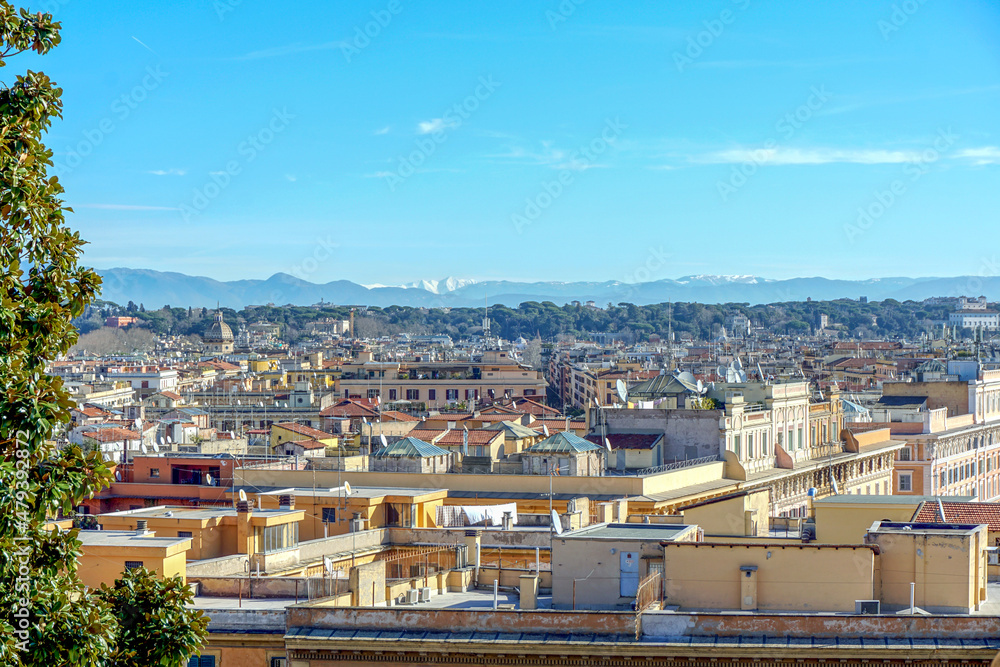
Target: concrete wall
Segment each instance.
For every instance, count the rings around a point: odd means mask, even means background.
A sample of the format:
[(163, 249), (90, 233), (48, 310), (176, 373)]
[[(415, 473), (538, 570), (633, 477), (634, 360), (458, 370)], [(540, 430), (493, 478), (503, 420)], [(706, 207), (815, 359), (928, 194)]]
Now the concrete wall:
[(554, 609), (572, 609), (574, 605), (574, 579), (576, 580), (575, 591), (575, 609), (629, 609), (635, 597), (620, 597), (621, 573), (621, 552), (632, 552), (638, 554), (640, 580), (648, 574), (650, 561), (659, 562), (662, 557), (662, 547), (653, 541), (629, 540), (612, 541), (608, 540), (563, 539), (555, 538), (552, 547), (552, 605)]
[(642, 615), (642, 638), (646, 640), (718, 635), (723, 637), (766, 636), (834, 639), (839, 638), (890, 638), (941, 637), (975, 639), (992, 636), (1000, 636), (1000, 616), (950, 617), (928, 616), (836, 616), (821, 614), (808, 615), (679, 613), (650, 612)]
[(386, 543), (388, 533), (386, 529), (375, 529), (326, 538), (317, 539), (299, 543), (299, 555), (302, 563), (320, 559), (324, 556), (353, 551), (366, 551), (370, 549), (379, 547)]
[(241, 596), (246, 599), (291, 598), (306, 600), (349, 592), (349, 583), (346, 578), (306, 577), (215, 577), (201, 576), (188, 578), (188, 584), (198, 584), (198, 594), (202, 596), (234, 598)]
[(384, 604), (386, 597), (386, 565), (384, 561), (376, 561), (371, 563), (354, 566), (350, 571), (350, 586), (354, 606), (370, 607), (379, 604)]
[(415, 628), (445, 628), (453, 632), (466, 632), (569, 633), (607, 635), (612, 634), (635, 635), (635, 615), (630, 613), (622, 614), (610, 614), (602, 612), (564, 612), (505, 610), (415, 609), (411, 607), (362, 609), (301, 606), (287, 609), (289, 627), (307, 627), (324, 629), (363, 628), (375, 630), (411, 630)]
[(655, 410), (602, 409), (600, 414), (607, 421), (608, 433), (651, 433), (662, 434), (664, 438), (662, 449), (663, 460), (668, 462), (677, 459), (691, 459), (709, 456), (720, 456), (723, 448), (720, 433), (720, 422), (723, 412), (716, 410)]
[(766, 488), (757, 492), (715, 502), (711, 502), (694, 507), (684, 508), (683, 513), (684, 523), (699, 525), (706, 535), (723, 536), (729, 535), (740, 536), (760, 536), (765, 537), (769, 535), (769, 493)]
[[(872, 547), (831, 547), (808, 545), (697, 543), (672, 543), (664, 546), (665, 605), (677, 605), (684, 609), (730, 610), (854, 612), (855, 600), (874, 599), (875, 555)], [(741, 571), (740, 567), (757, 567), (750, 577), (755, 579), (755, 593), (751, 602), (745, 601), (747, 572)]]
[(228, 576), (245, 574), (248, 556), (244, 554), (237, 554), (218, 558), (193, 561), (187, 564), (187, 577), (216, 576)]
[(868, 504), (846, 502), (842, 503), (832, 503), (827, 499), (814, 505), (817, 541), (830, 544), (864, 544), (865, 535), (873, 522), (884, 520), (899, 522), (910, 521), (919, 503), (915, 498), (911, 504), (890, 503)]
[(920, 530), (883, 532), (875, 531), (869, 533), (868, 541), (881, 549), (881, 590), (878, 596), (889, 610), (909, 607), (911, 581), (915, 584), (914, 590), (915, 606), (934, 613), (969, 613), (979, 608), (980, 601), (985, 599), (986, 574), (984, 549), (987, 537), (987, 527), (984, 525), (969, 531)]
[(909, 397), (926, 396), (928, 409), (947, 408), (949, 418), (969, 413), (969, 386), (967, 382), (947, 381), (934, 381), (930, 382), (884, 382), (883, 387), (883, 396), (905, 396)]

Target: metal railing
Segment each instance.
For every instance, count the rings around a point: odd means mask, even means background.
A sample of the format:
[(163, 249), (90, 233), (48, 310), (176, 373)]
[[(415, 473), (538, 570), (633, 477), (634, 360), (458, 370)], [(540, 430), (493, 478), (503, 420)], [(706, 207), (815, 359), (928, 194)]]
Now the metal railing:
[(708, 456), (695, 459), (688, 459), (639, 470), (636, 474), (640, 476), (654, 474), (714, 462), (722, 461), (723, 459), (718, 456)]
[(646, 576), (639, 584), (636, 595), (635, 610), (635, 622), (636, 642), (641, 638), (641, 614), (648, 609), (661, 606), (662, 602), (663, 580), (663, 576), (660, 572), (655, 571)]

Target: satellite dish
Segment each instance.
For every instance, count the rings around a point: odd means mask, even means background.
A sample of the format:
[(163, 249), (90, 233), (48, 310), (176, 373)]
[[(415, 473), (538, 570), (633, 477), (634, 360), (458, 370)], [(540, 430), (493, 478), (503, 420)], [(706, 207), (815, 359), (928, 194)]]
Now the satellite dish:
[(115, 479), (120, 482), (121, 480), (121, 472), (116, 470), (115, 475)]
[(148, 450), (147, 446), (143, 443), (142, 445), (141, 443), (141, 450), (143, 454), (148, 454)]
[(387, 442), (386, 438), (383, 433), (379, 435), (381, 436), (379, 436), (382, 447), (387, 447)]
[(239, 500), (242, 502), (246, 502), (247, 498), (245, 491), (241, 488), (239, 491)]
[(704, 394), (706, 390), (703, 384), (702, 380), (698, 379), (696, 385), (698, 394)]
[(166, 437), (166, 441), (168, 445), (173, 443), (172, 442), (171, 438), (169, 435)]
[(206, 481), (207, 485), (212, 486), (214, 486), (214, 481), (211, 475), (209, 474), (207, 475), (206, 476)]
[(609, 440), (606, 436), (604, 439), (604, 443), (606, 448), (608, 452), (612, 452), (612, 448)]
[(549, 430), (547, 426), (548, 425), (543, 424), (542, 429), (543, 427), (543, 432), (545, 437), (549, 437)]
[(719, 377), (724, 378), (725, 378), (727, 374), (727, 370), (725, 366), (719, 365), (716, 369), (716, 373)]
[(368, 423), (366, 417), (362, 416), (361, 421), (362, 419), (363, 424), (367, 425)]
[(154, 442), (153, 447), (154, 452), (159, 453), (159, 445), (155, 443)]
[(627, 404), (628, 397), (628, 393), (626, 385), (624, 381), (620, 379), (616, 381), (616, 391), (618, 396), (621, 400), (623, 404)]
[(551, 516), (552, 526), (557, 536), (563, 534), (563, 530), (559, 516), (554, 509), (551, 512)]
[(349, 496), (352, 493), (350, 483), (345, 481), (344, 486), (345, 493)]
[(732, 363), (732, 367), (736, 370), (738, 371), (742, 370), (743, 366), (741, 361), (739, 357), (737, 356)]
[(140, 419), (136, 418), (133, 423), (135, 428), (137, 429), (141, 429), (141, 427), (142, 423)]

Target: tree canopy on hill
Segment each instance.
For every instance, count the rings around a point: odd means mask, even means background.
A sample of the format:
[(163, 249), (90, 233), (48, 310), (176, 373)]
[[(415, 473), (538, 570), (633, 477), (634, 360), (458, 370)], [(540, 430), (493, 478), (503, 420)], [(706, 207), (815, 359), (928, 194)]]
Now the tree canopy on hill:
[[(644, 340), (653, 334), (665, 335), (671, 327), (676, 334), (689, 334), (697, 340), (717, 336), (733, 315), (742, 314), (771, 332), (791, 335), (811, 333), (819, 328), (821, 314), (828, 315), (828, 326), (842, 332), (843, 337), (873, 337), (882, 336), (914, 338), (933, 329), (933, 322), (946, 320), (950, 308), (946, 305), (890, 300), (865, 303), (843, 299), (832, 301), (788, 302), (753, 306), (743, 303), (730, 304), (668, 303), (639, 306), (629, 303), (609, 304), (603, 308), (528, 301), (514, 308), (498, 305), (488, 308), (494, 332), (507, 339), (540, 337), (549, 340), (561, 335), (579, 337), (597, 333), (623, 334), (627, 339)], [(466, 335), (480, 333), (485, 312), (483, 308), (429, 308), (392, 306), (387, 308), (372, 307), (355, 313), (357, 330), (361, 336), (391, 335), (396, 333)], [(260, 321), (282, 324), (286, 339), (295, 339), (307, 334), (312, 324), (325, 318), (348, 319), (351, 308), (332, 306), (320, 307), (278, 306), (257, 307), (238, 311), (223, 307), (224, 320), (235, 330), (240, 326)], [(166, 308), (128, 313), (156, 333), (179, 335), (201, 334), (213, 324), (213, 312), (202, 309)], [(122, 307), (110, 302), (101, 302), (77, 324), (84, 333), (100, 327), (105, 317), (122, 311)]]

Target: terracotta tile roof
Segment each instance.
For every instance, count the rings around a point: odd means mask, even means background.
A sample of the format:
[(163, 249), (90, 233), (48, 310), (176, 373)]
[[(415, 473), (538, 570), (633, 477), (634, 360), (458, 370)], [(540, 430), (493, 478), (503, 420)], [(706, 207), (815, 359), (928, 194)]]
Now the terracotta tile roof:
[[(468, 431), (468, 445), (487, 445), (498, 439), (503, 440), (504, 436), (502, 432), (498, 431), (473, 429)], [(460, 446), (463, 442), (463, 437), (464, 429), (454, 429), (449, 431), (439, 440), (435, 444), (442, 446), (450, 445), (453, 446)]]
[[(968, 524), (978, 525), (983, 524), (989, 525), (989, 531), (1000, 531), (1000, 503), (975, 502), (969, 503), (962, 503), (942, 501), (947, 523)], [(923, 502), (918, 508), (912, 519), (913, 522), (936, 523), (941, 522), (939, 509), (936, 502)]]
[(509, 414), (481, 414), (477, 416), (468, 416), (458, 421), (468, 421), (491, 422), (500, 422), (510, 420), (513, 415)]
[(324, 417), (356, 418), (376, 416), (375, 404), (367, 400), (345, 399), (335, 405), (322, 409), (319, 414)]
[(290, 444), (301, 447), (307, 450), (314, 450), (324, 448), (327, 446), (323, 443), (313, 439), (308, 439), (306, 440), (299, 440), (291, 442), (282, 443), (282, 447)]
[(293, 422), (284, 422), (275, 424), (271, 428), (280, 428), (306, 437), (310, 439), (331, 439), (337, 436), (304, 425)]
[(183, 399), (180, 395), (173, 392), (167, 391), (160, 391), (159, 394), (169, 399), (177, 401)]
[(407, 433), (408, 437), (415, 438), (429, 443), (433, 443), (447, 432), (445, 429), (426, 429), (416, 428)]
[[(543, 425), (548, 426), (550, 430), (556, 428), (560, 430), (565, 429), (566, 425), (566, 419), (550, 419), (538, 419), (530, 423), (530, 427), (534, 429), (540, 429)], [(570, 419), (570, 429), (585, 428), (586, 426), (586, 420), (578, 420)]]
[(105, 415), (110, 414), (105, 411), (98, 408), (90, 407), (86, 407), (75, 410), (87, 417), (100, 417)]
[(140, 439), (140, 435), (132, 430), (117, 428), (105, 428), (100, 430), (82, 432), (82, 436), (102, 442), (112, 442), (128, 440), (136, 440)]
[[(406, 422), (419, 422), (420, 419), (399, 411), (388, 410), (381, 413), (382, 419), (387, 421)], [(378, 421), (378, 416), (376, 416), (374, 421)]]

